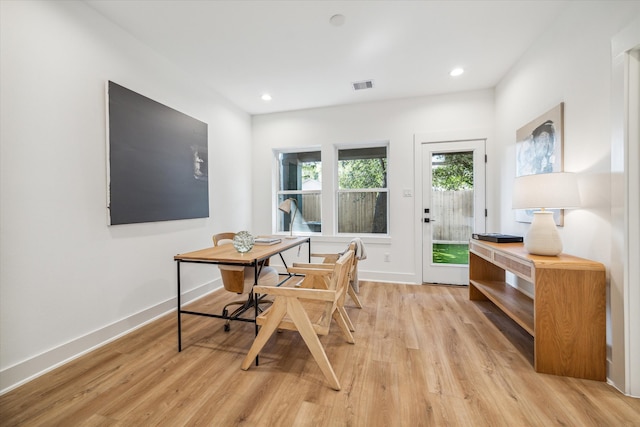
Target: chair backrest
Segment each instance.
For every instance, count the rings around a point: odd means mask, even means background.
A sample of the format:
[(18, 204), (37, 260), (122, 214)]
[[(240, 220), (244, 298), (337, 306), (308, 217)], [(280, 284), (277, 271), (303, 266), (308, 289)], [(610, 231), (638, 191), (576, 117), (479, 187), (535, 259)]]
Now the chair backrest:
[(228, 244), (233, 242), (233, 238), (235, 237), (236, 233), (230, 232), (226, 232), (222, 233), (214, 234), (212, 238), (214, 246), (219, 246), (224, 244)]
[[(224, 288), (228, 291), (239, 294), (243, 293), (245, 289), (244, 282), (244, 278), (245, 268), (241, 266), (235, 266), (219, 265), (219, 267)], [(219, 246), (232, 243), (236, 233), (230, 232), (223, 233), (214, 234), (212, 238), (214, 246)]]
[[(336, 253), (334, 254), (312, 254), (312, 256), (323, 257), (323, 263), (331, 263), (331, 264), (335, 263), (338, 258), (340, 257), (341, 253)], [(355, 257), (356, 249), (356, 243), (352, 241), (353, 242), (350, 242), (345, 252), (349, 250), (355, 251), (354, 252), (354, 259), (357, 264), (357, 257)]]
[(328, 285), (328, 289), (337, 291), (332, 304), (327, 304), (324, 310), (324, 314), (320, 319), (317, 326), (321, 328), (316, 330), (324, 329), (327, 331), (321, 334), (326, 334), (328, 331), (333, 313), (338, 305), (343, 305), (349, 284), (351, 272), (351, 267), (353, 263), (354, 255), (354, 250), (348, 250), (343, 254), (341, 255), (335, 263), (334, 270)]
[(348, 247), (348, 251), (350, 250), (354, 252), (354, 255), (352, 261), (350, 272), (350, 281), (351, 279), (352, 281), (355, 276), (355, 272), (357, 269), (358, 262), (358, 258), (355, 256), (356, 250), (356, 244), (353, 242), (351, 242)]
[[(353, 251), (354, 253), (349, 271), (350, 276), (349, 281), (350, 282), (357, 276), (356, 271), (357, 271), (358, 259), (355, 255), (356, 249), (356, 243), (352, 241), (349, 244), (347, 249), (345, 253), (348, 251)], [(323, 263), (327, 264), (331, 264), (335, 263), (340, 256), (340, 254), (321, 254), (324, 258)]]
[(339, 285), (340, 286), (339, 293), (340, 294), (339, 299), (340, 304), (343, 304), (344, 300), (346, 296), (350, 281), (352, 280), (355, 268), (357, 268), (357, 260), (354, 249), (350, 245), (348, 250), (340, 257), (338, 261), (341, 261), (345, 266), (340, 273), (342, 276), (337, 279), (340, 280)]
[(340, 266), (340, 268), (333, 269), (336, 274), (333, 275), (332, 280), (335, 276), (336, 284), (336, 289), (338, 292), (342, 292), (346, 290), (346, 284), (348, 284), (351, 272), (355, 257), (355, 253), (350, 247), (345, 253), (340, 256), (336, 262), (336, 266)]

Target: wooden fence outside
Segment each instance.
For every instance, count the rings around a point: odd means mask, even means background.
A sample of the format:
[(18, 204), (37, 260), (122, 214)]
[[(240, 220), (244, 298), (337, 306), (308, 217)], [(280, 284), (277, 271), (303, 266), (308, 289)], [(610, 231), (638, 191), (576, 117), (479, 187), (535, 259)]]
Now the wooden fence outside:
[(374, 221), (374, 217), (376, 205), (376, 200), (379, 193), (367, 192), (365, 193), (351, 192), (339, 194), (338, 211), (338, 231), (352, 233), (372, 233)]
[[(338, 232), (361, 233), (371, 233), (373, 228), (375, 210), (377, 193), (341, 193), (339, 197), (338, 210)], [(302, 221), (306, 223), (319, 223), (321, 220), (321, 194), (303, 194), (301, 206)]]
[[(432, 191), (432, 198), (431, 215), (433, 231), (433, 240), (448, 242), (467, 242), (471, 236), (473, 229), (473, 190), (463, 190), (459, 191)], [(338, 229), (340, 233), (346, 230), (351, 233), (371, 233), (373, 225), (377, 193), (355, 193), (340, 193), (338, 207)], [(321, 194), (303, 194), (301, 206), (302, 218), (304, 222), (321, 222)]]
[(317, 193), (313, 193), (311, 194), (302, 194), (301, 212), (305, 222), (321, 222), (321, 194)]
[(432, 191), (432, 198), (431, 214), (432, 224), (432, 236), (434, 241), (453, 242), (467, 242), (471, 237), (473, 230), (473, 190), (461, 190), (457, 191)]

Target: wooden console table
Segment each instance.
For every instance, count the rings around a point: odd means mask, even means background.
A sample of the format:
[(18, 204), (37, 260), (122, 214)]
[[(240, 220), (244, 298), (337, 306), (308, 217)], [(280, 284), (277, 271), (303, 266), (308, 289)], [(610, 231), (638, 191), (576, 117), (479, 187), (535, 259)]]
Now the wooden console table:
[[(603, 381), (606, 379), (606, 326), (605, 309), (606, 303), (604, 266), (600, 263), (564, 254), (556, 256), (540, 256), (528, 254), (521, 243), (494, 243), (476, 240), (470, 240), (469, 278), (469, 300), (490, 300), (534, 338), (534, 367), (537, 372)], [(505, 282), (505, 270), (533, 284), (535, 298), (531, 298)]]

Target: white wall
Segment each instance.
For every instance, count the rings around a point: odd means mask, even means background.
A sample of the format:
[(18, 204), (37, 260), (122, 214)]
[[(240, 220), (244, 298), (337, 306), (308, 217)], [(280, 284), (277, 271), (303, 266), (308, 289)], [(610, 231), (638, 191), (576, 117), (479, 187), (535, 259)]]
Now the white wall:
[[(390, 214), (390, 237), (365, 238), (368, 259), (359, 264), (361, 277), (397, 282), (421, 283), (421, 265), (416, 265), (415, 246), (421, 239), (421, 218), (415, 216), (414, 159), (414, 134), (421, 133), (459, 131), (491, 128), (494, 122), (493, 109), (494, 98), (492, 89), (439, 96), (411, 98), (392, 101), (368, 103), (253, 116), (253, 191), (254, 211), (253, 224), (255, 233), (269, 233), (272, 229), (272, 214), (276, 209), (273, 198), (272, 162), (274, 149), (317, 147), (322, 149), (323, 173), (323, 237), (312, 238), (313, 252), (343, 250), (349, 238), (333, 236), (333, 205), (335, 174), (335, 144), (343, 144), (388, 141)], [(414, 197), (403, 197), (403, 189), (411, 190)], [(384, 262), (384, 253), (390, 253), (390, 262)]]
[[(250, 157), (250, 117), (213, 91), (201, 85), (80, 2), (2, 1), (0, 5), (1, 79), (0, 107), (1, 135), (0, 228), (0, 389), (1, 391), (175, 307), (176, 283), (173, 255), (209, 245), (212, 232), (250, 227), (250, 168), (244, 166), (242, 174), (236, 174), (236, 160)], [(209, 124), (210, 218), (108, 227), (106, 205), (106, 142), (105, 82), (111, 80)], [(193, 297), (217, 285), (217, 269), (193, 266), (184, 269), (184, 288)], [(219, 200), (232, 200), (237, 209), (232, 212), (220, 207)]]
[[(611, 242), (612, 238), (611, 215), (611, 43), (613, 36), (640, 15), (640, 2), (601, 2), (572, 2), (561, 16), (502, 80), (496, 88), (496, 141), (502, 156), (502, 168), (495, 172), (501, 175), (496, 189), (501, 195), (493, 208), (501, 209), (502, 232), (521, 234), (526, 233), (527, 225), (515, 222), (511, 204), (511, 193), (515, 170), (515, 134), (517, 129), (561, 102), (565, 102), (564, 141), (564, 170), (579, 173), (583, 205), (581, 209), (566, 212), (565, 225), (560, 231), (565, 252), (605, 263), (611, 276)], [(608, 310), (608, 343), (609, 377), (619, 388), (624, 389), (624, 350), (622, 343), (624, 328), (618, 313)], [(609, 308), (621, 305), (623, 294), (614, 289), (609, 291)], [(635, 334), (640, 332), (640, 325), (634, 325)]]

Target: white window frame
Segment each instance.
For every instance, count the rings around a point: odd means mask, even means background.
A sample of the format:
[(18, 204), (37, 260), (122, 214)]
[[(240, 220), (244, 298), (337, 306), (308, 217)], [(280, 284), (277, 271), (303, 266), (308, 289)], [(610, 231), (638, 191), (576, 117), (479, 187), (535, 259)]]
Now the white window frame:
[[(313, 152), (320, 152), (320, 164), (323, 164), (321, 147), (314, 146), (312, 147), (306, 147), (282, 149), (273, 150), (275, 169), (276, 170), (274, 194), (274, 210), (273, 233), (280, 235), (290, 234), (290, 231), (280, 230), (280, 215), (282, 215), (278, 208), (281, 196), (285, 199), (289, 196), (318, 194), (321, 202), (322, 203), (322, 197), (324, 186), (319, 190), (281, 190), (282, 186), (282, 178), (283, 172), (281, 166), (280, 155), (285, 154), (291, 154)], [(294, 229), (292, 235), (321, 235), (323, 231), (316, 232), (310, 230), (304, 231), (297, 231)], [(300, 211), (297, 211), (295, 222), (302, 217)], [(320, 222), (322, 230), (322, 204), (320, 209)], [(319, 176), (322, 177), (322, 170)]]
[[(389, 141), (379, 141), (375, 142), (348, 144), (338, 144), (334, 145), (334, 160), (333, 164), (334, 170), (334, 180), (335, 196), (333, 200), (334, 206), (334, 234), (338, 236), (351, 236), (355, 235), (362, 236), (389, 237), (391, 232), (390, 227), (391, 222), (390, 219), (391, 214), (390, 209), (390, 193), (389, 189), (390, 185), (390, 146)], [(347, 189), (340, 189), (339, 180), (339, 150), (377, 148), (378, 147), (385, 147), (386, 153), (387, 167), (386, 188)], [(339, 198), (342, 193), (351, 193), (376, 192), (383, 192), (387, 194), (386, 201), (386, 233), (365, 233), (339, 232)]]

